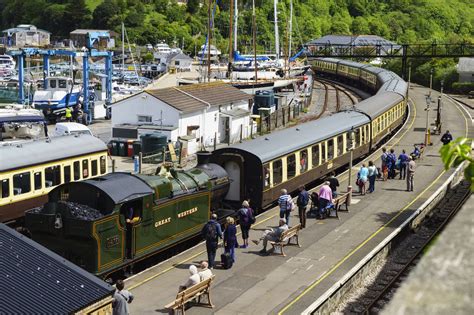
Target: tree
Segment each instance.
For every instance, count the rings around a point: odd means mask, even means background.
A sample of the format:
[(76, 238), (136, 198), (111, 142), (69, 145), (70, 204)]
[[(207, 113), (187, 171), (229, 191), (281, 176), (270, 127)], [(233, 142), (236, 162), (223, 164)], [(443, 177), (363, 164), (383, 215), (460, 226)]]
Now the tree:
[(116, 16), (120, 13), (119, 8), (115, 0), (106, 0), (96, 7), (93, 13), (93, 23), (94, 27), (101, 29), (106, 29), (113, 28), (110, 21)]
[(63, 29), (63, 34), (65, 35), (78, 28), (87, 28), (90, 24), (92, 20), (91, 12), (87, 7), (84, 0), (70, 0), (66, 7), (66, 10), (64, 15), (64, 19), (65, 25)]
[[(194, 14), (199, 10), (200, 0), (188, 0), (187, 5), (187, 12), (191, 13), (189, 14)], [(234, 0), (230, 0), (232, 1)]]

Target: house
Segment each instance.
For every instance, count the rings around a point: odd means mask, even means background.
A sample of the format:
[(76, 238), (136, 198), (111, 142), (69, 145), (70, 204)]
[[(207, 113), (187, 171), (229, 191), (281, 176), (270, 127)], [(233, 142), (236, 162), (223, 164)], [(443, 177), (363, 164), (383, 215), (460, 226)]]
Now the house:
[[(110, 49), (115, 47), (115, 38), (117, 37), (117, 33), (113, 31), (106, 30), (84, 29), (76, 29), (70, 33), (70, 38), (76, 48), (87, 47), (86, 43), (88, 35), (94, 33), (99, 36), (100, 39), (99, 45), (95, 48), (106, 49)], [(100, 35), (105, 35), (101, 37)]]
[(197, 143), (197, 149), (202, 146), (212, 146), (221, 143), (234, 143), (244, 138), (250, 137), (252, 128), (249, 107), (251, 103), (252, 96), (241, 91), (229, 84), (218, 82), (214, 82), (161, 89), (147, 90), (120, 101), (112, 105), (112, 126), (123, 126), (123, 124), (136, 125), (154, 125), (156, 130), (161, 130), (173, 142), (177, 141), (178, 137), (190, 139), (194, 139)]
[(3, 35), (4, 35), (2, 41), (6, 46), (11, 47), (15, 47), (19, 48), (24, 47), (42, 47), (50, 45), (50, 35), (51, 33), (45, 30), (39, 29), (36, 26), (28, 24), (21, 24), (16, 27), (7, 29), (2, 31)]
[(182, 72), (191, 71), (191, 68), (193, 60), (192, 58), (182, 53), (172, 53), (168, 55), (166, 62), (169, 68), (170, 68), (174, 67), (178, 72)]
[(352, 46), (364, 49), (360, 47), (370, 48), (368, 49), (374, 48), (378, 49), (377, 52), (383, 55), (385, 50), (386, 51), (402, 48), (401, 46), (395, 43), (385, 39), (379, 36), (373, 35), (327, 35), (306, 43), (305, 45), (309, 50), (314, 52), (330, 48), (333, 55), (343, 54), (348, 52), (348, 48)]
[(461, 57), (463, 58), (459, 58), (459, 61), (457, 67), (457, 71), (459, 75), (459, 82), (462, 83), (474, 83), (474, 58), (469, 58)]

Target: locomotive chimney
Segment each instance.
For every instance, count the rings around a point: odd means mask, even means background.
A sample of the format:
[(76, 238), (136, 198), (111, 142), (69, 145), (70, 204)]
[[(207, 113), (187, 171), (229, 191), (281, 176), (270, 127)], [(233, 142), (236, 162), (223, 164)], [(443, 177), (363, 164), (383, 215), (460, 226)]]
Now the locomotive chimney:
[(200, 151), (196, 153), (197, 157), (197, 164), (200, 165), (208, 164), (210, 159), (211, 153), (212, 152), (204, 151)]

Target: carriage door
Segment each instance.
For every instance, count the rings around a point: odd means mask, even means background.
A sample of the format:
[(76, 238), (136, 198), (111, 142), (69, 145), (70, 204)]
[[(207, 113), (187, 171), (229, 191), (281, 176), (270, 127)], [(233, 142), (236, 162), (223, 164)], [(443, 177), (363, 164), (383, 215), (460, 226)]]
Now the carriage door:
[(229, 190), (225, 198), (226, 200), (235, 201), (240, 201), (241, 179), (241, 173), (239, 164), (235, 161), (229, 160), (230, 161), (226, 161), (224, 167), (230, 179), (230, 185)]

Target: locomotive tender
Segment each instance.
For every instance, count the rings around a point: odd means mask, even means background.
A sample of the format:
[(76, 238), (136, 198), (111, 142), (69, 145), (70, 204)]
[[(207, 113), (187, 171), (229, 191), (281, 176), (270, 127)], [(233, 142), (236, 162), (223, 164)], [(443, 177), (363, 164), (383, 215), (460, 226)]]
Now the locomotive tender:
[[(198, 161), (198, 166), (188, 171), (174, 171), (153, 176), (116, 173), (80, 182), (65, 184), (54, 189), (49, 196), (49, 202), (40, 210), (29, 211), (26, 216), (26, 223), (35, 240), (91, 272), (103, 277), (111, 272), (170, 247), (198, 234), (209, 217), (210, 210), (216, 210), (223, 202), (239, 205), (243, 199), (250, 199), (253, 209), (262, 209), (271, 204), (279, 197), (281, 187), (293, 192), (302, 184), (307, 184), (348, 163), (350, 158), (349, 132), (354, 132), (355, 136), (353, 157), (357, 158), (366, 155), (394, 130), (402, 124), (407, 111), (406, 100), (407, 84), (395, 74), (389, 71), (357, 63), (326, 58), (314, 60), (315, 71), (343, 80), (360, 84), (369, 91), (376, 91), (375, 95), (357, 104), (353, 110), (346, 110), (321, 119), (278, 131), (259, 138), (216, 150), (208, 155), (209, 161)], [(81, 217), (73, 207), (87, 207), (84, 212), (88, 213), (99, 212), (93, 217)], [(126, 223), (131, 208), (138, 219), (136, 223)]]

